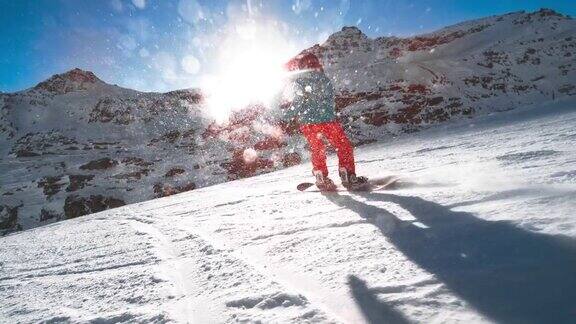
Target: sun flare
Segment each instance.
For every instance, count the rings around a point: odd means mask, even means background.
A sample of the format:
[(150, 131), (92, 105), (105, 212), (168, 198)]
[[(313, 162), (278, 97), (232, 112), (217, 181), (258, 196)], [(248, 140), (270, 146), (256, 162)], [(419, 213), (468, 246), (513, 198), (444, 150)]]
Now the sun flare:
[(218, 122), (226, 121), (232, 111), (243, 108), (251, 104), (262, 104), (269, 107), (272, 100), (281, 89), (286, 74), (282, 66), (294, 53), (296, 47), (283, 35), (274, 23), (257, 23), (253, 21), (249, 21), (242, 24), (235, 25), (226, 36), (220, 47), (216, 73), (204, 77), (201, 86), (206, 94), (206, 102), (209, 113)]

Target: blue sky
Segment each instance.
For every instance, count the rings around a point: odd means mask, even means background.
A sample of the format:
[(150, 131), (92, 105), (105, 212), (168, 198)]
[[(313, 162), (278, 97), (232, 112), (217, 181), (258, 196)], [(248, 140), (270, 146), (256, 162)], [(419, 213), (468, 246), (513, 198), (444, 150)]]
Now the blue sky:
[(265, 21), (297, 50), (322, 41), (331, 33), (347, 25), (356, 25), (371, 37), (390, 35), (404, 36), (417, 34), (469, 19), (521, 10), (533, 11), (545, 6), (574, 17), (576, 13), (575, 0), (557, 1), (517, 0), (480, 1), (432, 0), (417, 1), (395, 0), (366, 1), (352, 0), (289, 0), (284, 1), (246, 0), (228, 1), (216, 0), (0, 0), (0, 91), (10, 92), (25, 89), (50, 76), (77, 67), (93, 71), (106, 82), (145, 91), (162, 91), (197, 86), (203, 75), (208, 74), (219, 64), (216, 58), (223, 49), (219, 45), (220, 40), (227, 37), (235, 24), (246, 21)]

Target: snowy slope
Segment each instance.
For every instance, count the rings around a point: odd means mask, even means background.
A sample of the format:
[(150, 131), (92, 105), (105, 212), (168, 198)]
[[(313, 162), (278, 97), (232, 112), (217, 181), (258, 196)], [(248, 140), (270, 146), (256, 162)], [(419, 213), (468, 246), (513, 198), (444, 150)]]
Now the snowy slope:
[[(283, 125), (285, 136), (263, 116), (263, 107), (250, 107), (234, 114), (222, 125), (216, 124), (206, 109), (201, 90), (182, 90), (165, 93), (143, 93), (104, 83), (91, 72), (76, 69), (52, 77), (32, 88), (16, 93), (0, 94), (0, 234), (35, 227), (116, 207), (279, 169), (297, 164), (308, 156), (304, 141), (292, 125)], [(355, 27), (348, 27), (330, 36), (325, 43), (308, 49), (321, 57), (337, 89), (336, 103), (342, 121), (353, 142), (360, 144), (381, 141), (454, 119), (475, 118), (492, 112), (519, 109), (576, 98), (576, 21), (553, 11), (544, 9), (533, 13), (519, 12), (465, 22), (431, 33), (407, 38), (385, 37), (370, 39)]]
[(571, 323), (576, 313), (576, 149), (576, 106), (564, 102), (525, 111), (513, 111), (455, 123), (381, 143), (364, 146), (357, 150), (359, 172), (372, 176), (400, 175), (403, 181), (393, 190), (351, 194), (344, 192), (328, 195), (294, 190), (297, 180), (309, 177), (309, 165), (295, 166), (281, 171), (204, 188), (11, 234), (0, 239), (0, 322), (167, 322), (220, 323), (224, 322), (467, 323), (501, 322), (512, 323)]

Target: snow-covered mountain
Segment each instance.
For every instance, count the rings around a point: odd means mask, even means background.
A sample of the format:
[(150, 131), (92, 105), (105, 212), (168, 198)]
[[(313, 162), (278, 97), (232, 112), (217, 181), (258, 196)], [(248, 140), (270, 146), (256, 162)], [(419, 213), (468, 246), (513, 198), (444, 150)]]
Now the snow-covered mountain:
[[(205, 113), (200, 90), (183, 90), (166, 93), (143, 93), (104, 83), (91, 72), (76, 69), (53, 77), (28, 90), (0, 95), (0, 231), (7, 232), (83, 215), (119, 206), (295, 165), (307, 156), (303, 140), (297, 136), (282, 137), (264, 118), (261, 107), (250, 107), (234, 114), (226, 124), (218, 125)], [(354, 141), (361, 144), (416, 130), (451, 119), (474, 116), (576, 97), (576, 22), (572, 19), (546, 9), (531, 13), (520, 12), (462, 23), (429, 34), (408, 38), (387, 37), (370, 39), (355, 27), (347, 27), (331, 36), (325, 43), (308, 49), (321, 57), (338, 90), (337, 104), (341, 118)], [(288, 135), (296, 134), (293, 125), (281, 125)]]
[[(58, 220), (72, 218), (122, 205), (164, 196), (256, 173), (282, 167), (300, 162), (298, 155), (281, 155), (273, 150), (291, 141), (276, 145), (258, 132), (250, 133), (263, 141), (242, 141), (243, 148), (256, 147), (261, 152), (247, 163), (233, 136), (243, 136), (240, 129), (231, 134), (216, 136), (211, 133), (215, 126), (202, 109), (202, 96), (198, 90), (184, 90), (165, 93), (143, 93), (104, 83), (90, 72), (76, 69), (63, 74), (56, 75), (33, 88), (19, 93), (0, 95), (2, 143), (0, 168), (1, 176), (0, 231), (28, 228)], [(236, 113), (229, 125), (234, 125), (234, 117), (241, 121), (251, 110)]]
[(408, 38), (388, 37), (369, 39), (356, 27), (346, 27), (340, 32), (331, 35), (324, 44), (315, 46), (307, 50), (322, 57), (328, 73), (337, 84), (340, 91), (339, 106), (342, 114), (350, 119), (349, 124), (350, 130), (359, 141), (377, 140), (383, 133), (409, 131), (456, 117), (506, 110), (576, 95), (576, 23), (573, 19), (547, 9), (531, 13), (519, 12), (465, 22), (431, 33)]
[[(395, 190), (355, 193), (341, 192), (327, 195), (296, 191), (294, 181), (309, 176), (309, 164), (123, 207), (0, 237), (0, 323), (15, 323), (415, 323), (573, 323), (576, 309), (576, 149), (576, 104), (561, 104), (476, 118), (473, 124), (465, 120), (380, 143), (365, 145), (357, 150), (359, 172), (375, 177), (394, 175), (402, 177)], [(330, 170), (335, 172), (336, 160), (329, 160)]]

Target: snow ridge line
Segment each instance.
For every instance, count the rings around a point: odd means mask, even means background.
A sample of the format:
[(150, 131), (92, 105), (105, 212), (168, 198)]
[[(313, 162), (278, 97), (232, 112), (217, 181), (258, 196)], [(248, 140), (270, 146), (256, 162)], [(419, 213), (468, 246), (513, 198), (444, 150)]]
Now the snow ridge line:
[(4, 277), (0, 278), (0, 282), (1, 281), (12, 279), (25, 278), (29, 279), (32, 278), (39, 278), (59, 276), (63, 276), (81, 274), (91, 273), (126, 268), (136, 266), (146, 265), (146, 261), (138, 261), (134, 262), (131, 262), (123, 264), (116, 265), (91, 269), (81, 270), (67, 270), (59, 271), (54, 273), (36, 274), (23, 274), (18, 276), (8, 277)]
[(303, 232), (313, 231), (325, 229), (330, 228), (334, 228), (345, 227), (360, 224), (365, 224), (370, 222), (366, 220), (361, 219), (359, 220), (355, 220), (347, 221), (340, 223), (336, 223), (327, 225), (319, 226), (314, 226), (305, 228), (301, 228), (292, 230), (282, 231), (281, 232), (264, 235), (259, 235), (251, 239), (254, 241), (266, 239), (277, 236), (288, 235)]
[[(173, 287), (174, 293), (177, 299), (171, 312), (177, 322), (181, 323), (196, 322), (194, 319), (198, 318), (197, 314), (194, 310), (190, 301), (189, 292), (192, 290), (183, 274), (184, 273), (181, 259), (180, 259), (175, 251), (169, 238), (165, 235), (148, 220), (144, 221), (137, 218), (129, 218), (130, 225), (136, 230), (144, 233), (150, 236), (153, 240), (157, 256), (160, 258), (159, 267), (161, 274), (168, 278)], [(129, 212), (135, 214), (134, 210)]]

